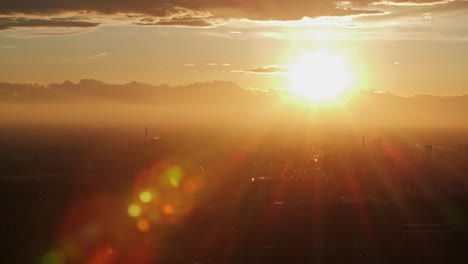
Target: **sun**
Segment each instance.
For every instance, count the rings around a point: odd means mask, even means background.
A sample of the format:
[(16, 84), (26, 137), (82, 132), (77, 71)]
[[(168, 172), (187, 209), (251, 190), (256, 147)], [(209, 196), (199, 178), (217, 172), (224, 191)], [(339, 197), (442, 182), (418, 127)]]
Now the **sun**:
[(315, 102), (324, 102), (336, 100), (346, 93), (350, 89), (351, 79), (351, 73), (343, 57), (324, 51), (320, 51), (318, 52), (302, 54), (297, 61), (290, 66), (289, 74), (290, 84), (291, 85), (290, 90), (296, 95), (303, 99), (306, 99)]

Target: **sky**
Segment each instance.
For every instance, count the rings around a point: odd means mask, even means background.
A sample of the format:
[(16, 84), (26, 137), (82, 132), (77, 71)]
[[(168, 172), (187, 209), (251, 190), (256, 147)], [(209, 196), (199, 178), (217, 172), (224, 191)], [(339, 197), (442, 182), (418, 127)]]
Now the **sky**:
[(341, 1), (225, 0), (140, 0), (136, 1), (116, 0), (93, 1), (16, 0), (0, 2), (0, 82), (27, 83), (60, 83), (66, 80), (75, 81), (91, 78), (111, 83), (143, 82), (153, 84), (183, 85), (198, 82), (231, 81), (246, 89), (287, 89), (290, 84), (286, 70), (305, 54), (323, 50), (341, 58), (351, 71), (353, 89), (369, 89), (401, 95), (427, 94), (440, 95), (460, 95), (468, 92), (468, 1), (401, 0), (376, 2), (369, 0)]

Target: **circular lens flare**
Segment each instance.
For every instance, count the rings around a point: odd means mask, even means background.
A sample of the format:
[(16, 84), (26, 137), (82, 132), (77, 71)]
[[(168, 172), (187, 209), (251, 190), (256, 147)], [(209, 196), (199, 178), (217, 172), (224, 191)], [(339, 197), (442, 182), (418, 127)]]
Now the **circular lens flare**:
[(141, 214), (141, 207), (139, 205), (135, 204), (131, 204), (128, 208), (128, 213), (130, 217), (134, 217), (135, 218), (140, 216)]
[(163, 213), (167, 215), (171, 215), (175, 213), (175, 210), (173, 206), (171, 205), (173, 204), (165, 204), (163, 207)]
[(142, 218), (144, 219), (139, 219), (136, 224), (138, 230), (142, 232), (146, 232), (149, 231), (151, 224), (149, 220)]
[(139, 198), (141, 202), (145, 203), (149, 203), (153, 198), (153, 196), (151, 192), (147, 191), (144, 191), (140, 193)]

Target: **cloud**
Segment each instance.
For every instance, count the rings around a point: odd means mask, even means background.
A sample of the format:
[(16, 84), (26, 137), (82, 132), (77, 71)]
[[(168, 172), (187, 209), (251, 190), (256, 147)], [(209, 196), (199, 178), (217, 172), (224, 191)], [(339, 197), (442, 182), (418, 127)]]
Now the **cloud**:
[(406, 18), (425, 17), (425, 14), (439, 14), (452, 12), (456, 11), (459, 12), (464, 10), (468, 10), (468, 1), (463, 1), (460, 0), (456, 1), (423, 1), (401, 2), (377, 2), (373, 4), (376, 8), (381, 9), (387, 11), (380, 15), (359, 17), (354, 21), (372, 22), (385, 21)]
[[(247, 1), (239, 0), (142, 0), (135, 1), (121, 0), (84, 0), (80, 1), (72, 0), (55, 1), (51, 0), (15, 0), (15, 1), (0, 1), (0, 30), (9, 29), (47, 27), (95, 27), (102, 25), (95, 20), (105, 23), (128, 23), (141, 26), (162, 26), (207, 28), (220, 26), (235, 21), (265, 22), (278, 21), (298, 21), (304, 18), (345, 17), (352, 21), (367, 23), (390, 20), (420, 12), (414, 8), (429, 9), (433, 12), (446, 12), (467, 7), (468, 1), (456, 0), (394, 0), (390, 1), (368, 0), (352, 0), (348, 1), (328, 0), (297, 0), (293, 3), (282, 0), (251, 0)], [(229, 35), (239, 35), (245, 31), (235, 28), (229, 31)], [(281, 37), (276, 32), (265, 32), (267, 37)]]
[(183, 17), (169, 18), (162, 18), (144, 17), (133, 24), (144, 26), (171, 26), (194, 27), (211, 27), (215, 25), (215, 23), (206, 19), (200, 18)]
[(230, 66), (232, 65), (228, 63), (221, 63), (210, 62), (202, 64), (205, 66), (227, 66), (225, 67)]
[(99, 52), (101, 53), (96, 53), (91, 55), (91, 56), (96, 57), (102, 57), (107, 56), (110, 54), (103, 52)]
[(235, 72), (251, 73), (258, 74), (272, 74), (285, 73), (289, 71), (289, 69), (284, 67), (270, 66), (266, 66), (264, 67), (260, 67), (246, 70), (234, 71)]
[(242, 1), (222, 0), (140, 0), (136, 1), (120, 0), (84, 0), (80, 1), (70, 0), (53, 1), (49, 0), (16, 0), (14, 1), (1, 1), (0, 6), (0, 14), (9, 15), (17, 14), (51, 16), (71, 12), (77, 12), (81, 14), (88, 15), (93, 13), (109, 15), (122, 14), (137, 15), (145, 15), (156, 19), (152, 25), (208, 26), (210, 24), (205, 20), (200, 20), (201, 17), (211, 17), (219, 19), (244, 18), (254, 20), (299, 20), (304, 17), (339, 16), (374, 13), (380, 11), (352, 5), (344, 7), (339, 5), (338, 1), (326, 0), (320, 1), (298, 0), (293, 3), (282, 0), (273, 0), (269, 1), (259, 0)]
[(92, 31), (96, 28), (76, 28), (78, 29), (63, 28), (57, 27), (59, 28), (30, 28), (22, 30), (15, 30), (13, 34), (9, 34), (8, 37), (20, 39), (28, 39), (46, 37), (51, 37), (72, 36), (79, 35), (87, 33)]
[(387, 1), (383, 0), (385, 1), (377, 1), (372, 3), (372, 5), (380, 5), (399, 6), (429, 6), (439, 4), (443, 4), (451, 2), (453, 2), (453, 0), (422, 0), (402, 1)]
[(12, 17), (0, 17), (0, 30), (12, 29), (23, 28), (59, 28), (87, 28), (96, 27), (100, 25), (100, 23), (87, 21), (76, 20), (65, 18), (54, 18), (48, 19), (44, 18), (34, 18)]
[(137, 23), (137, 25), (143, 25), (150, 26), (148, 25), (155, 26), (174, 26), (193, 27), (210, 27), (214, 25), (208, 21), (204, 20), (161, 20), (154, 23), (148, 24)]

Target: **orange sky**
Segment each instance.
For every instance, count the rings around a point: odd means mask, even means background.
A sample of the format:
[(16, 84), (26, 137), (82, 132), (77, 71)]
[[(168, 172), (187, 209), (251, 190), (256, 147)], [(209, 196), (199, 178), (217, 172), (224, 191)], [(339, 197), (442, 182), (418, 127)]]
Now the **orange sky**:
[(263, 89), (288, 89), (289, 81), (284, 72), (267, 73), (252, 70), (268, 67), (287, 68), (304, 54), (324, 49), (346, 59), (354, 78), (353, 88), (380, 90), (401, 95), (422, 94), (452, 95), (468, 93), (468, 43), (468, 1), (446, 1), (416, 0), (412, 2), (375, 2), (364, 0), (343, 2), (298, 0), (293, 3), (286, 1), (208, 1), (170, 0), (164, 5), (158, 0), (126, 1), (70, 1), (20, 0), (0, 5), (0, 82), (31, 82), (46, 83), (93, 78), (113, 83), (124, 83), (136, 80), (153, 84), (169, 83), (175, 85), (217, 80), (232, 81), (245, 88)]

